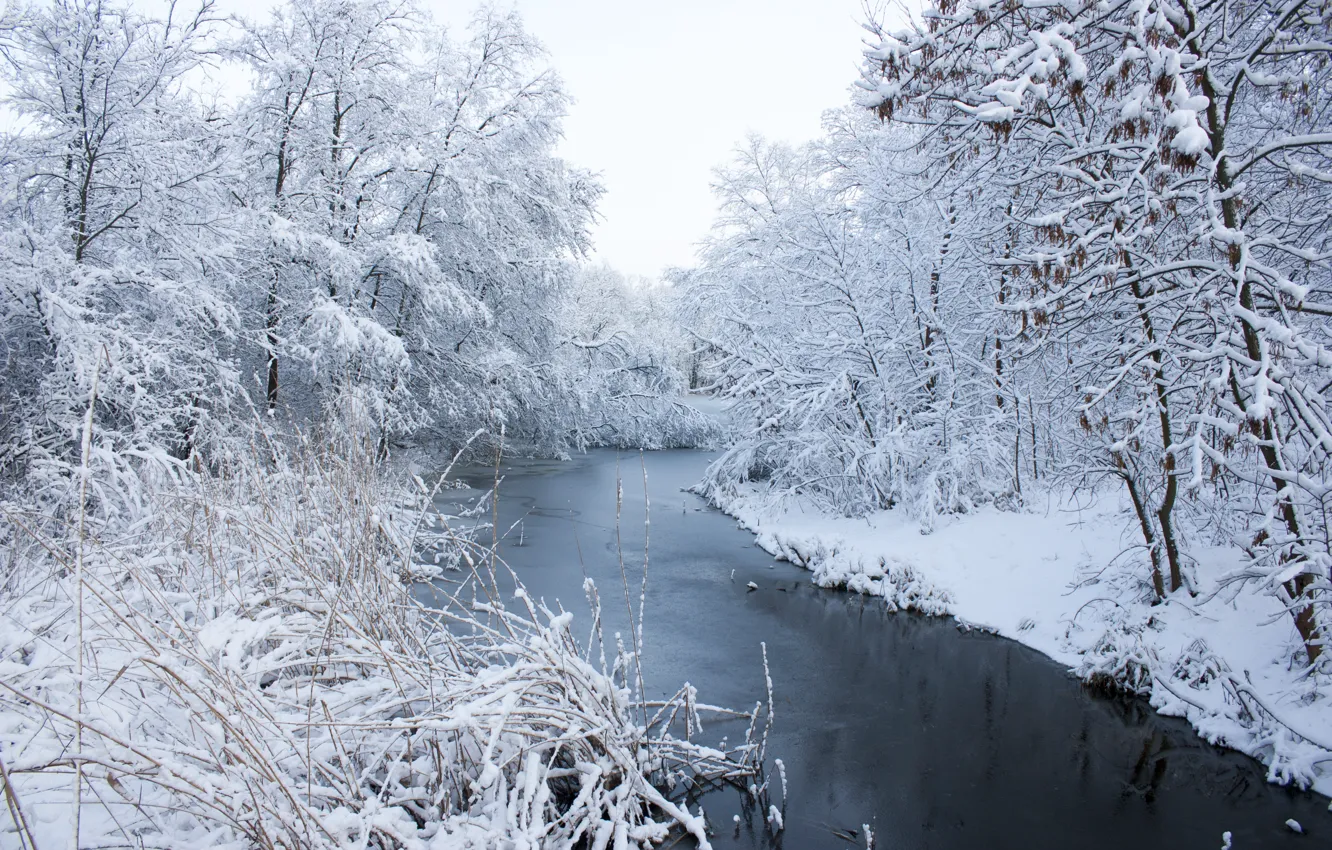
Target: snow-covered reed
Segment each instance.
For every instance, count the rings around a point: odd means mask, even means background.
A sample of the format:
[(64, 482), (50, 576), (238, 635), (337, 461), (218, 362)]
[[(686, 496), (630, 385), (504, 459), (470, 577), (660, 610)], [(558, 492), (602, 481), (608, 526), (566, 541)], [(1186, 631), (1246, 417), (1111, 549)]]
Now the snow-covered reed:
[[(432, 500), (386, 477), (362, 452), (315, 449), (308, 439), (294, 452), (260, 438), (253, 461), (207, 476), (182, 472), (156, 486), (137, 515), (88, 505), (73, 522), (5, 503), (0, 526), (0, 777), (10, 817), (0, 832), (22, 847), (184, 847), (273, 848), (636, 847), (686, 832), (707, 847), (706, 822), (661, 789), (705, 781), (757, 785), (765, 727), (756, 708), (745, 743), (725, 753), (670, 734), (677, 717), (690, 733), (701, 706), (688, 685), (667, 704), (650, 707), (635, 698), (636, 658), (600, 640), (596, 607), (590, 644), (574, 638), (570, 613), (549, 610), (522, 594), (501, 600), (494, 552), (451, 537), (446, 522), (424, 522)], [(413, 553), (426, 545), (457, 549), (464, 581), (426, 606), (414, 594)]]

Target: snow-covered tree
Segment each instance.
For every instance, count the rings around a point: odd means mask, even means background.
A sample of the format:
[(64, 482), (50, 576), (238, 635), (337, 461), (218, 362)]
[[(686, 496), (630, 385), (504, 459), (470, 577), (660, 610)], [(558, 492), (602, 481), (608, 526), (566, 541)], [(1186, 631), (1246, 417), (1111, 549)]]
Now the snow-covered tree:
[[(60, 1), (9, 7), (0, 24), (9, 124), (0, 151), (3, 350), (2, 465), (13, 476), (38, 468), (69, 469), (94, 376), (99, 376), (98, 445), (117, 458), (222, 460), (236, 417), (265, 409), (371, 440), (382, 454), (400, 440), (460, 445), (479, 429), (547, 451), (611, 441), (655, 444), (674, 404), (653, 395), (674, 393), (675, 363), (653, 378), (643, 369), (657, 338), (641, 327), (631, 349), (601, 352), (594, 366), (571, 353), (585, 328), (569, 312), (592, 304), (577, 264), (591, 248), (589, 230), (601, 189), (592, 174), (570, 166), (554, 153), (569, 100), (539, 45), (514, 13), (484, 7), (460, 36), (444, 31), (410, 0), (290, 0), (260, 22), (220, 20), (210, 1), (190, 9), (171, 3), (155, 15), (118, 2)], [(202, 93), (216, 64), (249, 87), (220, 99)]]
[(228, 251), (237, 227), (224, 202), (231, 155), (222, 119), (190, 94), (186, 80), (205, 63), (215, 18), (212, 4), (172, 5), (162, 19), (140, 15), (129, 8), (91, 0), (60, 0), (47, 4), (10, 6), (0, 27), (0, 46), (12, 120), (3, 140), (3, 233), (0, 238), (0, 337), (4, 337), (5, 379), (0, 426), (7, 453), (26, 455), (24, 462), (67, 467), (96, 372), (101, 375), (97, 411), (99, 431), (118, 453), (189, 455), (195, 446), (218, 436), (218, 418), (237, 397), (239, 375), (228, 359), (237, 335), (234, 265)]
[(734, 400), (743, 435), (709, 472), (709, 487), (723, 487), (764, 477), (777, 493), (803, 493), (840, 512), (859, 513), (905, 503), (928, 527), (937, 513), (960, 510), (1015, 491), (1007, 403), (989, 357), (994, 331), (974, 307), (989, 296), (966, 256), (959, 218), (970, 215), (955, 198), (924, 197), (902, 169), (894, 186), (880, 185), (872, 171), (885, 167), (882, 151), (867, 144), (866, 115), (836, 118), (827, 142), (798, 150), (753, 139), (717, 177), (723, 215), (704, 253), (704, 265), (683, 282), (713, 315), (714, 336), (699, 334), (705, 346), (724, 353), (718, 387)]
[(682, 400), (690, 388), (687, 366), (691, 341), (679, 322), (678, 291), (666, 282), (627, 276), (606, 264), (582, 266), (563, 299), (556, 321), (559, 341), (552, 371), (568, 404), (548, 411), (546, 427), (563, 431), (549, 436), (577, 447), (609, 443), (625, 446), (658, 448), (690, 446), (711, 441), (717, 426)]
[[(375, 0), (298, 0), (248, 32), (235, 49), (250, 65), (259, 84), (244, 109), (252, 128), (255, 172), (245, 204), (259, 214), (267, 235), (254, 254), (268, 277), (267, 292), (253, 310), (262, 316), (266, 401), (276, 406), (281, 385), (295, 386), (291, 404), (313, 403), (389, 435), (427, 430), (455, 439), (482, 421), (496, 427), (512, 418), (525, 421), (551, 400), (538, 371), (555, 342), (548, 321), (568, 273), (567, 260), (587, 250), (591, 209), (601, 191), (588, 175), (570, 169), (552, 153), (567, 100), (555, 75), (540, 64), (543, 53), (515, 15), (482, 10), (464, 43), (457, 43), (408, 4)], [(297, 364), (280, 380), (284, 359)]]
[(1005, 262), (1022, 284), (1005, 308), (1044, 328), (1069, 356), (1086, 430), (1101, 441), (1109, 470), (1126, 483), (1138, 514), (1158, 594), (1184, 583), (1182, 544), (1174, 511), (1186, 488), (1205, 502), (1228, 498), (1232, 516), (1253, 518), (1230, 527), (1254, 558), (1248, 577), (1262, 577), (1289, 604), (1311, 661), (1321, 648), (1316, 612), (1328, 594), (1326, 398), (1329, 365), (1324, 307), (1329, 255), (1327, 206), (1329, 69), (1324, 41), (1332, 9), (1327, 3), (1164, 0), (1076, 4), (943, 2), (914, 27), (895, 33), (877, 30), (882, 43), (868, 55), (866, 99), (886, 119), (923, 125), (940, 162), (986, 160), (1014, 194), (1008, 218), (1019, 232), (1019, 247)]

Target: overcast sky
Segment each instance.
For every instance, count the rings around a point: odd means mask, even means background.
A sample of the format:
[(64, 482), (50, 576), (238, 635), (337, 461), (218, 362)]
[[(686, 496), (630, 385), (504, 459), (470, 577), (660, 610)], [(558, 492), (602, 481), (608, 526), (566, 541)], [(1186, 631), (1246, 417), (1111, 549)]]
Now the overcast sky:
[(844, 104), (857, 74), (863, 34), (861, 0), (669, 0), (653, 3), (606, 0), (519, 0), (516, 4), (531, 31), (549, 47), (552, 62), (576, 100), (567, 122), (563, 154), (572, 162), (601, 172), (607, 190), (595, 236), (599, 255), (623, 271), (653, 276), (669, 265), (691, 265), (695, 245), (710, 226), (715, 206), (709, 187), (712, 172), (751, 131), (789, 141), (805, 141), (818, 135), (823, 110)]
[[(862, 0), (500, 0), (498, 7), (517, 6), (529, 29), (550, 49), (550, 60), (576, 101), (566, 121), (562, 154), (573, 163), (600, 172), (606, 191), (595, 236), (599, 256), (624, 272), (656, 277), (668, 265), (691, 265), (695, 245), (710, 226), (715, 206), (709, 187), (712, 172), (750, 132), (790, 142), (806, 141), (818, 135), (822, 111), (845, 104), (856, 75), (864, 36)], [(477, 3), (423, 0), (436, 19), (452, 26), (465, 25)], [(274, 0), (218, 0), (219, 11), (258, 16), (275, 4)]]

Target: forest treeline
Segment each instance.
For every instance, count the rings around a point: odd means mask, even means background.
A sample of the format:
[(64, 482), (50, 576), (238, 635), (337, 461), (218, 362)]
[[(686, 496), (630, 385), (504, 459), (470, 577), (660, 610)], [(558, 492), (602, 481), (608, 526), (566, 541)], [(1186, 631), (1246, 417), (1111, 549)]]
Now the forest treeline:
[[(258, 23), (230, 17), (212, 0), (147, 7), (95, 0), (10, 4), (0, 21), (4, 116), (0, 159), (0, 472), (40, 487), (66, 487), (95, 378), (95, 451), (104, 462), (220, 462), (248, 450), (235, 425), (262, 416), (356, 434), (385, 451), (401, 441), (455, 448), (477, 432), (549, 453), (595, 444), (663, 445), (696, 438), (709, 427), (670, 400), (683, 379), (676, 358), (658, 344), (666, 294), (585, 262), (601, 187), (593, 173), (566, 164), (555, 152), (569, 96), (516, 15), (483, 7), (465, 33), (448, 31), (402, 0), (292, 0)], [(580, 310), (590, 302), (618, 309)]]
[(1328, 510), (1332, 452), (1332, 324), (1332, 4), (1323, 0), (944, 0), (901, 30), (873, 21), (855, 106), (828, 115), (823, 138), (798, 148), (753, 139), (717, 178), (723, 211), (697, 270), (680, 274), (715, 386), (735, 400), (742, 434), (710, 471), (706, 487), (720, 495), (747, 481), (763, 481), (774, 496), (798, 495), (850, 516), (900, 506), (930, 528), (940, 514), (1018, 501), (1035, 486), (1116, 487), (1131, 508), (1143, 595), (1160, 599), (1192, 587), (1196, 551), (1217, 545), (1242, 549), (1245, 565), (1222, 580), (1218, 591), (1276, 593), (1293, 617), (1308, 662), (1318, 659), (1332, 612)]

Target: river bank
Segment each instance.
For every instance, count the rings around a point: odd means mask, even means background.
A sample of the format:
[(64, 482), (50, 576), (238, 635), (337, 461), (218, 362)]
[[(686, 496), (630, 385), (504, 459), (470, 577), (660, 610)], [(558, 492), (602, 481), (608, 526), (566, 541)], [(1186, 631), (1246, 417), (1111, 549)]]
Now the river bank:
[(1161, 606), (1147, 604), (1142, 570), (1133, 563), (1131, 531), (1118, 501), (1109, 495), (1095, 502), (1055, 501), (1014, 513), (985, 507), (967, 515), (950, 517), (927, 536), (900, 512), (882, 512), (863, 519), (833, 518), (793, 499), (776, 508), (752, 485), (717, 505), (756, 535), (757, 544), (777, 558), (811, 570), (813, 583), (883, 598), (890, 607), (956, 617), (959, 623), (1007, 637), (1040, 651), (1083, 679), (1143, 693), (1160, 714), (1185, 718), (1207, 741), (1255, 756), (1268, 767), (1268, 780), (1332, 794), (1332, 683), (1328, 676), (1310, 675), (1290, 662), (1299, 641), (1289, 617), (1272, 596), (1228, 593), (1221, 579), (1239, 566), (1238, 552), (1220, 548), (1199, 550), (1193, 596), (1181, 591)]

